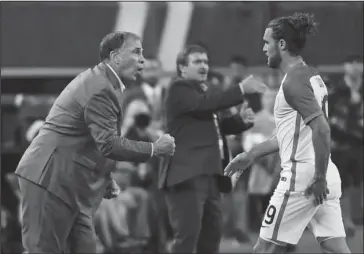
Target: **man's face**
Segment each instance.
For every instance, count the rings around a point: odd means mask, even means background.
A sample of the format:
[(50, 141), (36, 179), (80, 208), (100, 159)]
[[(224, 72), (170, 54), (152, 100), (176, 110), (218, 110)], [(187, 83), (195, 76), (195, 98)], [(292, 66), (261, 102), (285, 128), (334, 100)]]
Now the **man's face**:
[(363, 72), (363, 62), (355, 61), (351, 62), (348, 62), (344, 64), (344, 68), (346, 75), (356, 78), (357, 77), (362, 76)]
[(206, 53), (201, 53), (195, 52), (197, 53), (191, 53), (187, 58), (187, 62), (186, 66), (181, 66), (180, 69), (184, 78), (193, 80), (202, 81), (206, 81), (207, 79), (209, 67), (208, 64), (208, 57)]
[(264, 45), (263, 48), (263, 52), (267, 55), (268, 59), (267, 63), (270, 68), (279, 68), (280, 64), (282, 60), (280, 51), (277, 43), (272, 36), (272, 32), (273, 32), (272, 28), (267, 28), (265, 31), (263, 38)]
[(143, 51), (142, 45), (140, 40), (135, 38), (129, 37), (124, 43), (122, 47), (118, 50), (114, 56), (116, 62), (118, 67), (117, 71), (119, 76), (126, 79), (131, 80), (136, 80), (137, 76), (140, 76), (144, 67), (144, 62), (145, 60), (142, 53)]

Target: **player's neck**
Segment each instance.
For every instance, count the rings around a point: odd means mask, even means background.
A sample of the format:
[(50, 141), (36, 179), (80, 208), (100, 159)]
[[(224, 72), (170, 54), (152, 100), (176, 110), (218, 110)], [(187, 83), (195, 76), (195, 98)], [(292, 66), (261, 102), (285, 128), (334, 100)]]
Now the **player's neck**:
[(290, 69), (296, 66), (301, 63), (305, 63), (304, 62), (301, 56), (287, 56), (287, 57), (282, 59), (281, 67), (280, 68), (283, 73), (287, 73)]

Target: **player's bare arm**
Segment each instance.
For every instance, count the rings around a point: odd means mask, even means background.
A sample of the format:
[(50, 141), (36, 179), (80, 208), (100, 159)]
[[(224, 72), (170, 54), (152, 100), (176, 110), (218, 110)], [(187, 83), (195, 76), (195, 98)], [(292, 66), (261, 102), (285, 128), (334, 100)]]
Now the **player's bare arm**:
[(312, 130), (312, 139), (315, 152), (315, 162), (316, 168), (315, 175), (315, 179), (326, 179), (326, 175), (328, 164), (330, 153), (330, 128), (326, 119), (324, 115), (320, 115), (309, 122), (308, 124)]
[(253, 147), (249, 152), (245, 152), (237, 155), (228, 165), (224, 170), (224, 174), (230, 177), (236, 172), (239, 171), (239, 177), (242, 172), (247, 168), (254, 163), (254, 161), (269, 154), (274, 153), (279, 151), (278, 141), (275, 135), (273, 137)]

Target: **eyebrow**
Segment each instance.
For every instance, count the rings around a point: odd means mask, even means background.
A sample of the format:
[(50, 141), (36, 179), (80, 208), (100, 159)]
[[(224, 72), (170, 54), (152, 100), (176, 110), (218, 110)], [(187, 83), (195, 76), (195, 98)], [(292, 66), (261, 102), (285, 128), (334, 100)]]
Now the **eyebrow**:
[(194, 59), (193, 61), (198, 62), (209, 62), (209, 59), (207, 58), (196, 58), (198, 59)]

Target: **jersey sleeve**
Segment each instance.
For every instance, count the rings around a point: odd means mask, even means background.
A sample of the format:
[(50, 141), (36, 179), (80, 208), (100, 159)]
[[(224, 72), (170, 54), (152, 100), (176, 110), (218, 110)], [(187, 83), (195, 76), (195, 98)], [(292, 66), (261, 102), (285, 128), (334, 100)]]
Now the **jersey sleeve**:
[(301, 115), (306, 125), (309, 122), (313, 119), (323, 114), (323, 112), (318, 103), (315, 97), (313, 89), (308, 79), (306, 80), (302, 78), (293, 76), (286, 79), (283, 84), (283, 92), (286, 100), (289, 105)]

